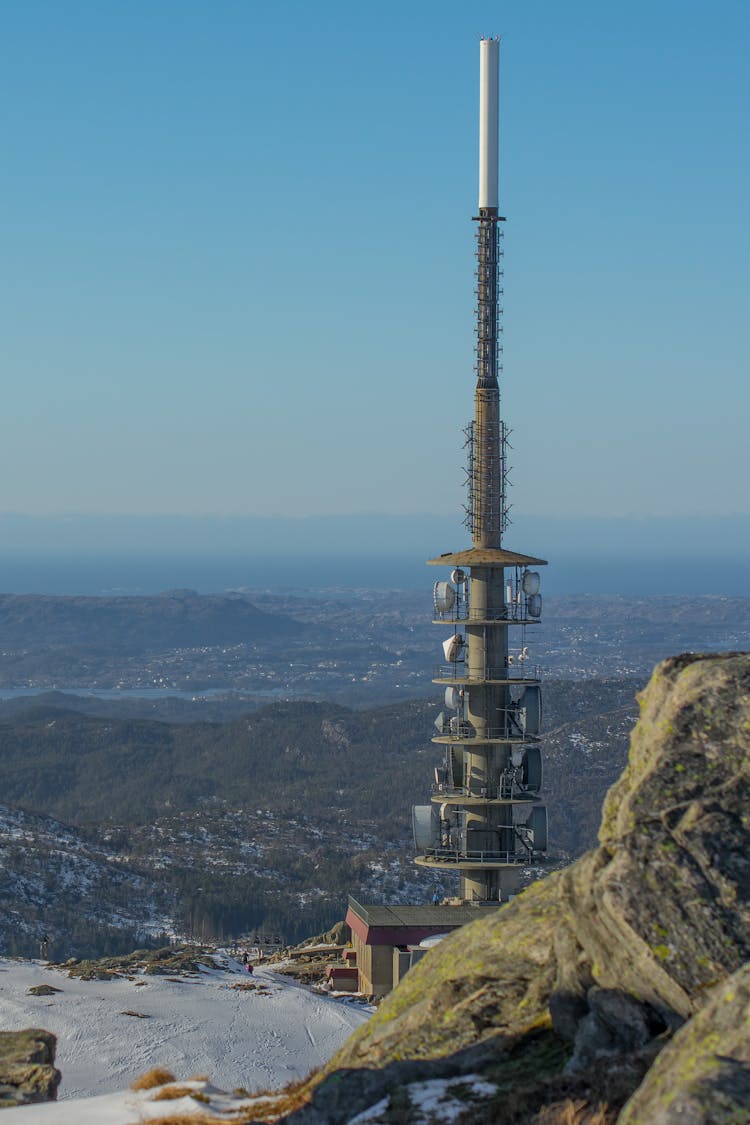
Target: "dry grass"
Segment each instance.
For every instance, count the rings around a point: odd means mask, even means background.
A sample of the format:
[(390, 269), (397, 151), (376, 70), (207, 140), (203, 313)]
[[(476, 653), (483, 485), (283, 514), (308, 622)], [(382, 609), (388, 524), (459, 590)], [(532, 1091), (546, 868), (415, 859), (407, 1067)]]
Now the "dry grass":
[[(231, 1120), (238, 1125), (272, 1125), (308, 1103), (312, 1094), (310, 1082), (317, 1069), (305, 1078), (292, 1083), (281, 1090), (236, 1091), (244, 1097), (263, 1100), (260, 1105), (233, 1108)], [(200, 1102), (210, 1103), (210, 1099), (202, 1093), (181, 1085), (168, 1085), (175, 1082), (174, 1076), (164, 1068), (155, 1068), (136, 1079), (130, 1088), (140, 1090), (163, 1086), (168, 1087), (153, 1096), (152, 1101), (163, 1101), (189, 1096)], [(159, 1125), (217, 1125), (226, 1121), (226, 1117), (214, 1117), (209, 1112), (197, 1114), (181, 1114), (159, 1119)]]
[(158, 1125), (226, 1125), (227, 1119), (224, 1117), (221, 1118), (202, 1113), (200, 1114), (178, 1115), (158, 1118)]
[(317, 1067), (306, 1077), (290, 1084), (282, 1090), (255, 1090), (248, 1097), (268, 1099), (261, 1106), (238, 1109), (236, 1119), (239, 1125), (251, 1125), (251, 1123), (272, 1123), (278, 1121), (309, 1103), (312, 1091), (310, 1085), (311, 1078), (317, 1073)]
[(537, 1116), (535, 1125), (612, 1125), (616, 1120), (619, 1111), (613, 1111), (602, 1103), (595, 1105), (581, 1099), (569, 1099), (564, 1102), (553, 1104), (542, 1108)]
[(318, 1072), (320, 1068), (315, 1067), (311, 1070), (305, 1078), (296, 1080), (280, 1090), (266, 1088), (253, 1090), (246, 1096), (256, 1098), (266, 1097), (269, 1098), (278, 1098), (296, 1093), (307, 1086)]
[(136, 1078), (131, 1084), (131, 1089), (136, 1090), (145, 1090), (175, 1082), (175, 1076), (165, 1068), (155, 1067)]
[(206, 1094), (186, 1086), (165, 1086), (152, 1096), (149, 1101), (175, 1100), (185, 1097), (190, 1097), (197, 1101), (205, 1103), (209, 1103), (210, 1099)]

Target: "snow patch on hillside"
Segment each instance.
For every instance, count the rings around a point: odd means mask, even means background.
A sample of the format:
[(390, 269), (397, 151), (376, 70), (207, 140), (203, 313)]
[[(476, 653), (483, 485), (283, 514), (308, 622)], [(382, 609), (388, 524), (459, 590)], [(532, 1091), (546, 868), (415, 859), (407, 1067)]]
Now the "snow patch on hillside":
[[(107, 981), (83, 981), (37, 961), (0, 960), (0, 1029), (11, 1030), (40, 1026), (58, 1036), (56, 1064), (63, 1074), (58, 1104), (3, 1111), (3, 1122), (12, 1125), (14, 1113), (27, 1125), (45, 1121), (60, 1123), (89, 1121), (82, 1114), (88, 1099), (96, 1096), (100, 1114), (95, 1120), (120, 1125), (139, 1117), (122, 1116), (124, 1104), (135, 1106), (134, 1093), (118, 1094), (113, 1102), (99, 1102), (99, 1096), (122, 1092), (137, 1077), (154, 1066), (165, 1067), (181, 1082), (203, 1075), (215, 1086), (228, 1090), (278, 1089), (325, 1063), (356, 1028), (368, 1019), (371, 1010), (355, 1003), (339, 1001), (315, 993), (261, 966), (250, 979), (238, 962), (226, 958), (227, 971), (207, 969), (196, 977), (168, 978), (141, 974)], [(29, 996), (29, 989), (43, 983), (61, 990), (52, 996)]]

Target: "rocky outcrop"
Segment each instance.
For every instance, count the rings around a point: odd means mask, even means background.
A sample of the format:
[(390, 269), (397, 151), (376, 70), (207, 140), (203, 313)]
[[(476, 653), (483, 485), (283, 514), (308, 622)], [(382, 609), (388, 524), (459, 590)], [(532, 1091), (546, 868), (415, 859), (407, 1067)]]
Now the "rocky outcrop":
[(335, 946), (344, 945), (351, 940), (351, 930), (349, 926), (345, 921), (341, 920), (326, 932), (305, 940), (293, 948), (300, 951), (310, 946), (327, 945), (331, 945)]
[[(631, 1095), (663, 1046), (685, 1021), (713, 1010), (712, 991), (750, 958), (750, 655), (679, 656), (659, 664), (640, 700), (641, 716), (633, 732), (628, 766), (605, 800), (598, 848), (567, 869), (535, 884), (495, 915), (454, 932), (425, 957), (328, 1065), (311, 1103), (292, 1120), (335, 1124), (405, 1080), (404, 1074), (467, 1073), (488, 1067), (498, 1074), (510, 1050), (517, 1058), (524, 1042), (546, 1041), (546, 1063), (537, 1064), (533, 1086), (547, 1085), (547, 1100), (575, 1089), (587, 1100), (618, 1108)], [(346, 1086), (351, 1096), (340, 1114), (331, 1092)], [(734, 1088), (742, 1084), (735, 1067), (746, 1065), (732, 1055)], [(516, 1121), (536, 1120), (537, 1107)]]
[(26, 1104), (55, 1100), (61, 1077), (60, 1073), (54, 1066), (56, 1043), (55, 1036), (45, 1030), (30, 1029), (17, 1032), (0, 1031), (0, 1109)]
[(745, 966), (714, 992), (710, 1003), (683, 1027), (656, 1060), (641, 1086), (626, 1106), (619, 1118), (619, 1125), (702, 1125), (710, 1123), (737, 1123), (750, 1121), (750, 966)]

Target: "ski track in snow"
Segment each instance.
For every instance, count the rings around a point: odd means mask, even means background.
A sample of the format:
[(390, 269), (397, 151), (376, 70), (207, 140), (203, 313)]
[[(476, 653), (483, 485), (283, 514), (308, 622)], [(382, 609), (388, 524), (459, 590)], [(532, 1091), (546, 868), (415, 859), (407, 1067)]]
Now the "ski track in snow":
[[(370, 1015), (369, 1009), (317, 995), (266, 968), (256, 968), (252, 980), (268, 992), (239, 990), (230, 986), (249, 980), (240, 963), (229, 961), (232, 971), (207, 970), (199, 976), (175, 983), (158, 976), (138, 976), (136, 980), (82, 981), (35, 961), (0, 960), (0, 1029), (46, 1028), (58, 1037), (56, 1063), (64, 1077), (57, 1097), (61, 1100), (112, 1093), (128, 1086), (138, 1075), (155, 1066), (167, 1067), (180, 1080), (203, 1074), (220, 1088), (276, 1089), (325, 1063), (345, 1040)], [(29, 987), (46, 983), (62, 990), (52, 997), (28, 996)], [(145, 1014), (145, 1019), (122, 1014), (126, 1009)]]

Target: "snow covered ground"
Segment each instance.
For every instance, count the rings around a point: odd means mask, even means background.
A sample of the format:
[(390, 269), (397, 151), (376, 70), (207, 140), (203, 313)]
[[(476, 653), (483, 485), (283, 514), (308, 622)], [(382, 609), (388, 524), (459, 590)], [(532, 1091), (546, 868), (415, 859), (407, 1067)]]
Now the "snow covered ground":
[[(66, 1113), (66, 1101), (125, 1090), (136, 1077), (154, 1066), (167, 1067), (181, 1083), (197, 1075), (207, 1077), (214, 1086), (229, 1090), (277, 1089), (327, 1061), (355, 1028), (367, 1020), (370, 1012), (360, 1005), (318, 995), (262, 967), (250, 978), (239, 963), (229, 960), (230, 971), (206, 970), (197, 978), (168, 979), (149, 975), (106, 981), (83, 981), (34, 961), (0, 960), (0, 1029), (45, 1028), (58, 1036), (56, 1064), (63, 1074), (58, 1103), (3, 1111), (3, 1123), (84, 1122), (84, 1103)], [(133, 1108), (145, 1095), (130, 1094), (91, 1103), (92, 1120), (120, 1124), (141, 1119), (144, 1107)], [(50, 996), (28, 995), (31, 987), (46, 984), (61, 990)], [(135, 1116), (123, 1115), (126, 1097)], [(235, 987), (252, 982), (259, 986), (252, 990)]]

